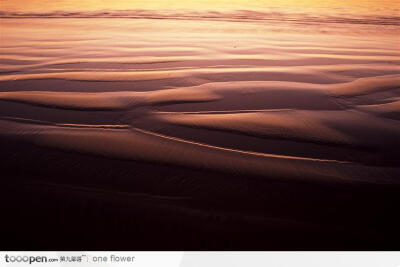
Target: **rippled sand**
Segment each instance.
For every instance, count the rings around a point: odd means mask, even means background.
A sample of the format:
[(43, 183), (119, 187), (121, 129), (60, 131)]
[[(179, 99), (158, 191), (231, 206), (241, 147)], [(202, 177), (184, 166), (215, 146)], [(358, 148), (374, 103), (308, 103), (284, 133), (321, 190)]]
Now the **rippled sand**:
[[(118, 249), (331, 249), (397, 248), (390, 243), (400, 236), (395, 213), (399, 202), (400, 184), (400, 60), (398, 19), (364, 22), (360, 20), (290, 20), (279, 23), (268, 23), (262, 15), (256, 20), (242, 19), (241, 15), (217, 20), (206, 17), (179, 17), (175, 14), (156, 19), (148, 18), (3, 18), (0, 63), (0, 140), (3, 145), (1, 161), (7, 201), (20, 196), (25, 204), (14, 201), (13, 208), (38, 207), (62, 217), (56, 203), (64, 210), (77, 211), (83, 219), (83, 228), (99, 223), (85, 241), (89, 245), (101, 227), (128, 238), (136, 235), (144, 247), (124, 241), (112, 247)], [(68, 218), (72, 231), (79, 229), (79, 224)], [(35, 225), (41, 229), (46, 223), (39, 220)], [(102, 242), (90, 248), (107, 248)], [(237, 242), (230, 240), (237, 233)]]

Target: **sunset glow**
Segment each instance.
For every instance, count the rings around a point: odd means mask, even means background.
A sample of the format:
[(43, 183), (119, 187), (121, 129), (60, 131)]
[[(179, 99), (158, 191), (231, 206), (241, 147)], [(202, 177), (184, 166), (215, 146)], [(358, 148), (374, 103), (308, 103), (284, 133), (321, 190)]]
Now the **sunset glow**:
[(44, 0), (23, 0), (19, 1), (11, 0), (2, 0), (0, 10), (7, 11), (30, 12), (71, 11), (121, 10), (144, 9), (153, 9), (158, 10), (167, 9), (172, 10), (176, 9), (195, 10), (214, 10), (218, 11), (235, 10), (259, 10), (264, 11), (270, 9), (284, 10), (288, 12), (307, 12), (338, 13), (375, 14), (395, 15), (399, 13), (400, 1), (382, 0), (362, 0), (358, 1), (352, 0), (329, 0), (325, 1), (317, 0), (199, 0), (160, 0), (156, 1), (136, 0), (118, 0), (114, 1), (108, 0), (88, 0), (84, 1), (76, 0), (62, 0), (58, 1)]

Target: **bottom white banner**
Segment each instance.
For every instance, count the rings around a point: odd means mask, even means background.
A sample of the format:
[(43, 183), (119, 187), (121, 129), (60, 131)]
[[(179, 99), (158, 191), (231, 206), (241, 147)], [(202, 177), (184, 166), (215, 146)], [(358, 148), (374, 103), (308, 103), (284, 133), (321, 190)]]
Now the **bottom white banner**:
[(111, 266), (116, 267), (125, 266), (148, 267), (225, 267), (270, 267), (359, 267), (400, 267), (400, 252), (142, 252), (133, 251), (115, 252), (34, 252), (29, 251), (23, 252), (0, 252), (0, 266), (75, 266), (105, 266)]

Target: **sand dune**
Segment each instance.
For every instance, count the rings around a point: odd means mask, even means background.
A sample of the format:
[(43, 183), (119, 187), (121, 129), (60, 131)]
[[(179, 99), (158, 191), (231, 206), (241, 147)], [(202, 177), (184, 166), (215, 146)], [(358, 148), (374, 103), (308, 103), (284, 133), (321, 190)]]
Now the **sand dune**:
[(266, 79), (271, 80), (295, 81), (302, 82), (312, 79), (317, 83), (331, 83), (347, 81), (348, 78), (332, 74), (312, 71), (305, 68), (300, 70), (298, 68), (288, 71), (288, 67), (264, 68), (258, 68), (254, 67), (249, 69), (243, 68), (209, 68), (181, 70), (157, 71), (114, 72), (68, 72), (21, 74), (5, 74), (0, 77), (0, 81), (34, 80), (39, 79), (43, 80), (48, 79), (59, 79), (81, 81), (139, 81), (158, 80), (178, 78), (193, 78), (208, 79), (212, 81), (241, 81), (245, 80), (250, 81), (254, 81)]
[[(0, 162), (2, 180), (1, 193), (10, 207), (9, 226), (4, 229), (26, 229), (26, 220), (37, 220), (30, 234), (61, 226), (99, 244), (99, 249), (104, 249), (104, 241), (96, 239), (107, 229), (127, 238), (125, 249), (135, 240), (165, 249), (206, 249), (266, 249), (279, 243), (281, 249), (343, 249), (344, 243), (354, 250), (365, 248), (382, 249), (381, 244), (399, 244), (398, 212), (400, 177), (399, 159), (400, 139), (399, 105), (400, 87), (399, 17), (395, 15), (360, 14), (356, 16), (334, 15), (311, 15), (262, 11), (202, 12), (154, 12), (131, 10), (110, 12), (50, 12), (45, 14), (2, 12), (2, 38), (0, 56)], [(41, 207), (41, 216), (13, 214), (17, 211), (36, 211)], [(79, 220), (65, 220), (64, 210), (73, 215), (77, 209)], [(27, 241), (22, 231), (19, 239), (7, 233), (8, 240)], [(81, 218), (85, 218), (86, 228), (82, 228)]]
[(397, 89), (400, 87), (400, 75), (395, 75), (393, 76), (376, 77), (365, 79), (359, 79), (352, 82), (348, 84), (344, 84), (333, 89), (332, 92), (337, 95), (342, 96), (354, 96), (366, 94), (384, 90)]
[(398, 170), (389, 168), (388, 169), (358, 166), (354, 166), (345, 162), (291, 157), (248, 152), (210, 146), (160, 135), (138, 129), (126, 130), (101, 130), (88, 128), (83, 130), (72, 127), (29, 125), (6, 121), (2, 121), (2, 128), (6, 129), (2, 134), (43, 146), (88, 153), (115, 158), (166, 163), (184, 166), (250, 175), (272, 177), (278, 175), (282, 179), (291, 179), (327, 183), (352, 183), (356, 182), (365, 183), (393, 183), (397, 184), (399, 180), (390, 178), (398, 175)]
[(359, 109), (365, 111), (370, 112), (379, 116), (381, 116), (397, 120), (400, 120), (400, 103), (397, 99), (392, 102), (382, 104), (362, 105), (358, 106)]
[(73, 93), (51, 92), (37, 91), (15, 92), (4, 92), (0, 93), (0, 100), (5, 100), (37, 105), (41, 105), (65, 109), (90, 110), (115, 110), (132, 108), (138, 106), (185, 102), (187, 103), (194, 102), (215, 101), (219, 98), (218, 95), (211, 93), (213, 92), (176, 89), (168, 89), (170, 90), (152, 91), (147, 93), (143, 92), (125, 92), (91, 93)]
[[(158, 115), (158, 118), (169, 123), (191, 127), (196, 127), (215, 130), (229, 131), (233, 131), (248, 135), (258, 136), (268, 138), (273, 138), (294, 140), (310, 142), (319, 142), (340, 145), (363, 146), (399, 146), (400, 125), (394, 122), (381, 120), (375, 118), (355, 111), (292, 111), (262, 112), (250, 113), (200, 114), (164, 114)], [(382, 138), (385, 140), (379, 140), (376, 138)]]

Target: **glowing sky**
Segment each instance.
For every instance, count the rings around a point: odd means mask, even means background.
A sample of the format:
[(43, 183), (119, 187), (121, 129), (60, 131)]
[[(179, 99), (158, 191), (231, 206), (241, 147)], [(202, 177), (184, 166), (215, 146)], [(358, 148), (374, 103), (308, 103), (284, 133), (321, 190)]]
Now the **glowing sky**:
[(147, 0), (1, 0), (1, 5), (0, 10), (5, 11), (32, 12), (46, 12), (59, 10), (68, 11), (84, 11), (107, 10), (146, 9), (179, 9), (202, 10), (233, 10), (237, 9), (256, 10), (261, 10), (271, 8), (275, 8), (289, 12), (302, 12), (343, 13), (372, 14), (398, 15), (400, 7), (400, 1), (386, 0), (157, 0), (153, 1)]

